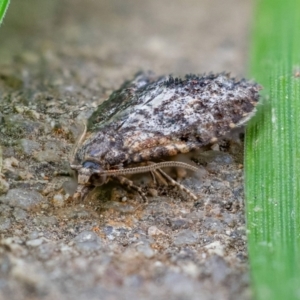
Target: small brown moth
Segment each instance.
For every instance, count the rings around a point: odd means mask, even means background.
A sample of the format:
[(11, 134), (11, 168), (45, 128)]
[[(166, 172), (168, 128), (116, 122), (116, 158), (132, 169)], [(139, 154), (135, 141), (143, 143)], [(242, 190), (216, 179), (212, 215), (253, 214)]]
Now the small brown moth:
[(199, 76), (193, 75), (187, 75), (183, 80), (169, 76), (157, 78), (149, 74), (140, 73), (132, 81), (124, 83), (119, 90), (112, 93), (108, 100), (99, 105), (88, 121), (86, 129), (77, 146), (72, 159), (71, 168), (76, 171), (78, 179), (78, 186), (74, 197), (84, 197), (91, 188), (101, 185), (112, 179), (117, 179), (123, 184), (139, 192), (143, 199), (147, 199), (142, 189), (124, 176), (130, 174), (151, 172), (154, 178), (162, 177), (171, 184), (175, 185), (196, 200), (197, 196), (177, 182), (161, 169), (165, 167), (176, 167), (185, 168), (197, 171), (197, 167), (181, 162), (163, 160), (181, 153), (186, 153), (214, 143), (223, 138), (235, 128), (243, 125), (254, 115), (259, 96), (258, 92), (260, 88), (257, 84), (244, 80), (238, 81), (224, 73)]

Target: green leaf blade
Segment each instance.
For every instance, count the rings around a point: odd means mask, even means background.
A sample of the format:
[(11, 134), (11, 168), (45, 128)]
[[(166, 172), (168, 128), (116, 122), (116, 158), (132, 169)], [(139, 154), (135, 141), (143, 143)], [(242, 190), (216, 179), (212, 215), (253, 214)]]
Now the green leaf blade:
[(10, 2), (10, 0), (0, 0), (0, 26), (2, 22), (5, 15)]
[(259, 106), (257, 115), (247, 128), (245, 166), (245, 182), (249, 252), (254, 290), (257, 299), (300, 299), (300, 161), (300, 14), (300, 2), (292, 0), (257, 0), (256, 17), (251, 54), (251, 76), (264, 86), (262, 94), (262, 102)]

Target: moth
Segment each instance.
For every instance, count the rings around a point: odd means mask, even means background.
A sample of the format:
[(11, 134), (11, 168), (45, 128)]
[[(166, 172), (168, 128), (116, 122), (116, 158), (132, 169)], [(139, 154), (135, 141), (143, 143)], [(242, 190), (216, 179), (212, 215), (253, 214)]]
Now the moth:
[(146, 200), (146, 196), (141, 189), (125, 176), (138, 173), (150, 172), (154, 179), (166, 181), (170, 184), (176, 186), (193, 198), (197, 199), (196, 195), (168, 175), (162, 168), (169, 167), (185, 168), (196, 172), (198, 168), (186, 163), (169, 160), (176, 155), (193, 151), (215, 143), (230, 133), (235, 128), (243, 125), (255, 114), (255, 107), (258, 103), (260, 86), (255, 83), (243, 79), (237, 80), (224, 73), (203, 75), (188, 75), (181, 79), (170, 76), (156, 77), (150, 73), (138, 73), (132, 81), (125, 82), (120, 89), (112, 93), (108, 100), (99, 105), (87, 122), (85, 130), (75, 149), (70, 166), (75, 171), (78, 181), (78, 186), (73, 198), (83, 198), (93, 188), (114, 179), (136, 191)]

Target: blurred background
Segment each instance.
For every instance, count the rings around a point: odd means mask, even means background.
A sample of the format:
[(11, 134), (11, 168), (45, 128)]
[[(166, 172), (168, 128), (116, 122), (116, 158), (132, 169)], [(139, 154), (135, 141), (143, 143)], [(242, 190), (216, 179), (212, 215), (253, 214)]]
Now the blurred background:
[[(152, 70), (159, 74), (176, 74), (229, 71), (238, 76), (245, 75), (247, 64), (247, 52), (250, 28), (251, 5), (252, 1), (248, 0), (154, 0), (150, 1), (134, 0), (112, 0), (106, 1), (84, 0), (15, 0), (12, 1), (0, 30), (0, 65), (8, 64), (19, 59), (24, 60), (28, 63), (33, 63), (40, 59), (40, 55), (76, 58), (77, 63), (88, 60), (101, 69), (101, 74), (106, 74), (106, 80), (118, 80), (119, 76), (126, 78), (139, 70)], [(99, 76), (99, 72), (91, 70), (95, 76)]]

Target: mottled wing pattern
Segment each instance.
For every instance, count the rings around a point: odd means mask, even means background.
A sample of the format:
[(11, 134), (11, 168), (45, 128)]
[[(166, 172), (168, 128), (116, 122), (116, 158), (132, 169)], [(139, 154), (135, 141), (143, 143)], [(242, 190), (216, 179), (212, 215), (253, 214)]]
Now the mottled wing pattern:
[(226, 74), (211, 74), (199, 77), (194, 75), (187, 76), (183, 79), (174, 79), (169, 76), (153, 81), (153, 77), (149, 79), (141, 74), (131, 82), (126, 84), (99, 107), (92, 116), (85, 141), (77, 152), (76, 161), (84, 161), (90, 159), (99, 161), (104, 169), (125, 166), (132, 163), (158, 159), (180, 153), (185, 153), (217, 141), (231, 131), (235, 127), (244, 123), (255, 110), (255, 106), (258, 100), (259, 86), (245, 80), (237, 81)]
[(103, 102), (94, 112), (88, 121), (87, 128), (88, 131), (96, 131), (103, 127), (113, 123), (118, 118), (118, 114), (126, 112), (127, 114), (132, 112), (136, 103), (138, 102), (138, 90), (140, 90), (154, 81), (155, 78), (152, 73), (139, 73), (135, 76), (134, 80), (127, 81), (117, 90), (112, 93), (107, 101)]
[(258, 86), (244, 80), (240, 81), (236, 81), (223, 74), (199, 77), (195, 76), (189, 76), (183, 80), (175, 80), (170, 78), (153, 88), (153, 84), (140, 91), (137, 96), (138, 100), (134, 107), (134, 113), (126, 114), (126, 118), (119, 129), (126, 131), (130, 128), (138, 128), (143, 132), (153, 132), (158, 133), (185, 141), (201, 141), (205, 145), (214, 137), (222, 137), (234, 127), (240, 125), (250, 112), (252, 113), (258, 99)]

